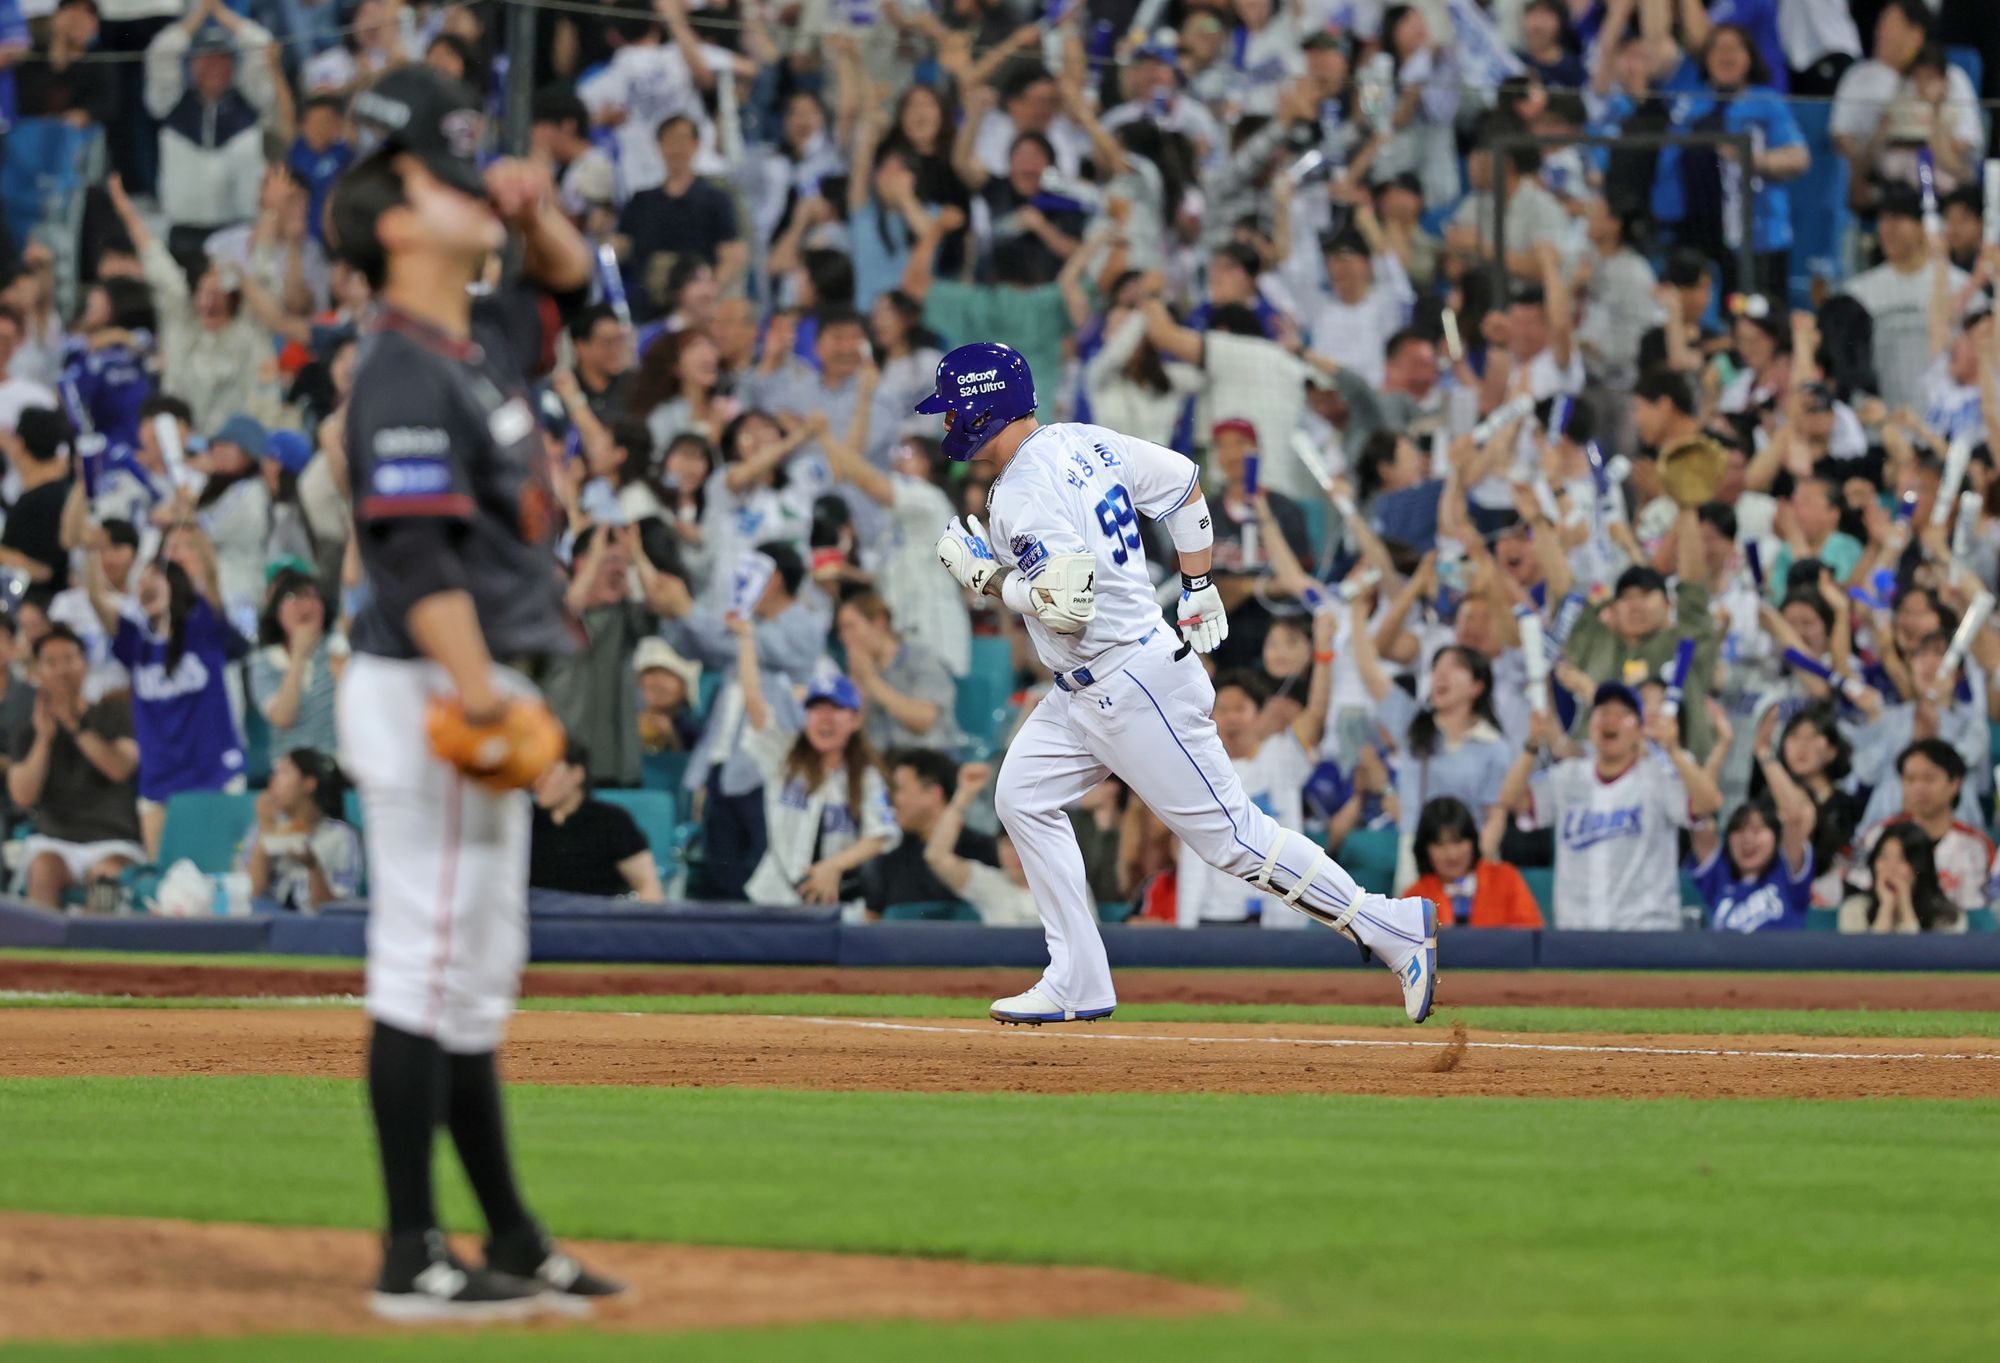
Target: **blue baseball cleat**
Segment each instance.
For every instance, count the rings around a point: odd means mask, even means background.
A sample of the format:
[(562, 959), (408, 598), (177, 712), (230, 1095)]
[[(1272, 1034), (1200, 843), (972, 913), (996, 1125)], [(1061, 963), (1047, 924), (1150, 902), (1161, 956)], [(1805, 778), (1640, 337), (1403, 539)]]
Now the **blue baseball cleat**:
[(1022, 994), (998, 1000), (992, 1004), (989, 1013), (994, 1020), (1004, 1024), (1035, 1025), (1073, 1021), (1093, 1021), (1110, 1016), (1115, 1008), (1111, 1006), (1093, 1009), (1069, 1010), (1058, 1006), (1037, 985)]

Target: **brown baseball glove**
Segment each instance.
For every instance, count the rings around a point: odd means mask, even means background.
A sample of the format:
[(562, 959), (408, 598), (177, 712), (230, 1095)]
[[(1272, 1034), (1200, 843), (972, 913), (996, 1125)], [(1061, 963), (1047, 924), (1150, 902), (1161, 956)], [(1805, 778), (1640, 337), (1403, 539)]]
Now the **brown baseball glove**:
[(1661, 453), (1658, 464), (1666, 493), (1683, 508), (1697, 508), (1713, 499), (1726, 474), (1727, 454), (1719, 444), (1703, 436)]
[(438, 698), (430, 702), (425, 722), (432, 752), (487, 787), (501, 791), (527, 788), (563, 756), (565, 748), (565, 729), (547, 705), (539, 700), (511, 699), (498, 720), (478, 725), (467, 719), (459, 700)]

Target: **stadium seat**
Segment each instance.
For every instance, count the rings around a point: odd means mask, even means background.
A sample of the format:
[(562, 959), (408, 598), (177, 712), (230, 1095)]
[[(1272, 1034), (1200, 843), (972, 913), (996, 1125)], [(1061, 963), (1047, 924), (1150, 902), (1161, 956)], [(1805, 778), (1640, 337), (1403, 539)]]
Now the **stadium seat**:
[(607, 789), (594, 792), (595, 798), (624, 809), (631, 815), (646, 838), (658, 867), (664, 876), (678, 861), (681, 845), (681, 830), (677, 820), (677, 801), (674, 793), (656, 789)]
[(183, 860), (192, 862), (202, 873), (215, 877), (235, 870), (242, 842), (255, 816), (256, 795), (248, 793), (190, 792), (173, 796), (168, 802), (157, 860), (151, 864), (127, 867), (118, 878), (133, 906), (142, 906), (157, 893), (159, 882), (168, 869)]
[(1358, 830), (1349, 834), (1336, 855), (1336, 859), (1353, 877), (1364, 890), (1393, 895), (1400, 887), (1393, 884), (1398, 858), (1398, 832), (1395, 828)]
[(1552, 867), (1523, 867), (1518, 868), (1540, 910), (1545, 923), (1553, 927), (1554, 887), (1554, 871)]
[(1837, 909), (1813, 908), (1808, 910), (1804, 926), (1809, 931), (1838, 932), (1838, 913)]
[(949, 900), (890, 905), (883, 910), (884, 921), (978, 921), (977, 911), (969, 904), (962, 901)]
[(234, 869), (239, 850), (256, 813), (256, 795), (190, 791), (169, 799), (157, 862), (163, 870), (186, 858), (207, 874), (221, 874)]
[(954, 710), (955, 718), (970, 747), (989, 751), (1003, 734), (1009, 709), (1003, 683), (976, 670), (958, 682)]
[(2000, 931), (2000, 921), (1996, 921), (1995, 911), (1989, 907), (1971, 911), (1967, 915), (1967, 932), (1978, 934)]
[(1013, 656), (1010, 641), (1003, 636), (976, 636), (971, 640), (970, 673), (998, 679), (1006, 691), (1011, 692), (1013, 677)]

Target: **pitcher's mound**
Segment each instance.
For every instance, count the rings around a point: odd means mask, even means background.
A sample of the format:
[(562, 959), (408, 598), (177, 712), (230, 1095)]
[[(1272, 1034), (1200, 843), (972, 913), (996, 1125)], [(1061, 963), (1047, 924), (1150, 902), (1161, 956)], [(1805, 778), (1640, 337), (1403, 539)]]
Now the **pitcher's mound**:
[[(377, 1238), (362, 1232), (26, 1214), (0, 1214), (0, 1343), (31, 1339), (96, 1339), (242, 1335), (280, 1331), (348, 1334), (389, 1330), (366, 1313), (365, 1293), (376, 1267)], [(890, 1257), (626, 1243), (577, 1243), (570, 1246), (586, 1262), (633, 1285), (631, 1300), (602, 1306), (583, 1326), (623, 1331), (668, 1330), (870, 1320), (987, 1321), (1108, 1315), (1182, 1315), (1235, 1310), (1242, 1302), (1235, 1293), (1101, 1268), (1017, 1267)], [(528, 1329), (570, 1329), (574, 1323), (552, 1316)], [(477, 1244), (461, 1238), (454, 1247), (476, 1262)]]

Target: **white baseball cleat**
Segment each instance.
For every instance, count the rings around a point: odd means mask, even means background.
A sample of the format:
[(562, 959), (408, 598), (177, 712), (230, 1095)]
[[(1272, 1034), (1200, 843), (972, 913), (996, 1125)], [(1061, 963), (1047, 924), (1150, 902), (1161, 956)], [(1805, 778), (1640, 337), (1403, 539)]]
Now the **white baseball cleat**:
[(1436, 907), (1427, 900), (1420, 898), (1392, 898), (1370, 894), (1362, 896), (1349, 927), (1359, 942), (1391, 968), (1401, 987), (1408, 1017), (1412, 1023), (1422, 1023), (1431, 1013), (1437, 980), (1436, 951), (1437, 944)]
[(1035, 1025), (1081, 1020), (1092, 1021), (1112, 1015), (1113, 1007), (1081, 1010), (1067, 1010), (1054, 1003), (1037, 985), (1024, 993), (995, 1001), (989, 1011), (991, 1017), (1000, 1023)]

